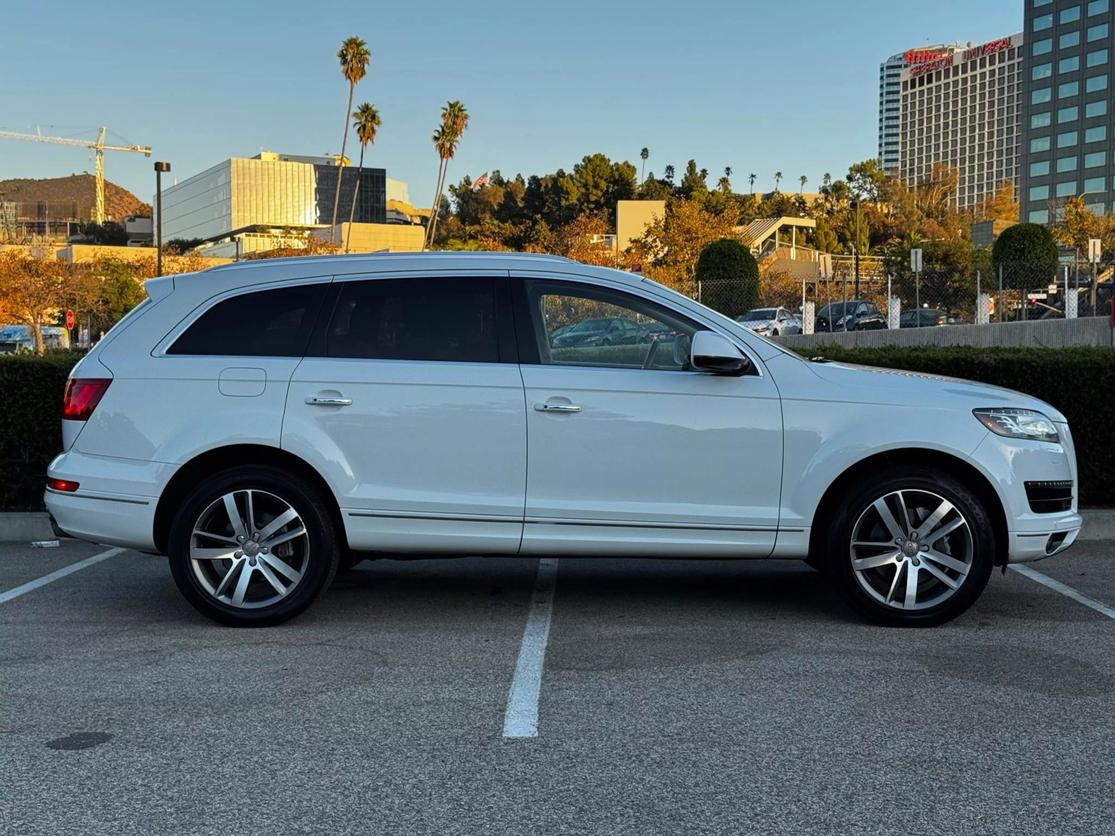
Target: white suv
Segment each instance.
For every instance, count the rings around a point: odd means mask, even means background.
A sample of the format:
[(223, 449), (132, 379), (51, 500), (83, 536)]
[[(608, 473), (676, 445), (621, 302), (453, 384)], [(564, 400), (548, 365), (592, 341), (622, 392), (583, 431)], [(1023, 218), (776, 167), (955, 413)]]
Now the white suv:
[(804, 360), (724, 317), (647, 279), (545, 255), (437, 253), (332, 257), (247, 262), (147, 282), (148, 298), (77, 364), (67, 387), (63, 423), (65, 451), (50, 464), (46, 502), (59, 528), (76, 537), (169, 556), (173, 578), (190, 603), (207, 615), (234, 626), (276, 624), (304, 610), (326, 588), (338, 567), (373, 555), (539, 555), (804, 559), (825, 572), (858, 612), (886, 624), (933, 625), (958, 615), (980, 595), (995, 565), (1039, 559), (1069, 547), (1078, 534), (1075, 455), (1065, 418), (1049, 405), (1015, 392), (956, 380)]

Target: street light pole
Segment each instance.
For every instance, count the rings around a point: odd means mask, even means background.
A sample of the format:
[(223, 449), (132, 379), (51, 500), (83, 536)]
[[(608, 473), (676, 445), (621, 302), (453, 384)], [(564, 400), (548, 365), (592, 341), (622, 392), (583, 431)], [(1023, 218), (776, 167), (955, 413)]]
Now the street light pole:
[(158, 161), (153, 164), (156, 175), (156, 246), (157, 250), (156, 259), (156, 275), (160, 277), (163, 273), (163, 246), (162, 223), (163, 219), (161, 177), (162, 173), (171, 171), (171, 167), (168, 162)]

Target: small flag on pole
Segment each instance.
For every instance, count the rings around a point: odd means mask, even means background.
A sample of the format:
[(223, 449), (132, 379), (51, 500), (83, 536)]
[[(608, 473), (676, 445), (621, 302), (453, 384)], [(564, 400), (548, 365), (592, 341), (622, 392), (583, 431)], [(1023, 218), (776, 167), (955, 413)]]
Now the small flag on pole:
[(488, 184), (489, 180), (488, 172), (485, 172), (476, 179), (473, 183), (471, 189), (473, 192), (477, 191)]

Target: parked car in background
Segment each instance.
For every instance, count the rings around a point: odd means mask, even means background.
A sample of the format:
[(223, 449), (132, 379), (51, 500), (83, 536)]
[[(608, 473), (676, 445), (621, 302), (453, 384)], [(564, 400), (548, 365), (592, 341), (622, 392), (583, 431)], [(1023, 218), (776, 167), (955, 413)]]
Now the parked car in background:
[(900, 328), (931, 327), (949, 325), (964, 324), (962, 317), (958, 314), (935, 309), (925, 308), (905, 311), (900, 316), (899, 322)]
[[(31, 327), (27, 325), (14, 324), (0, 326), (0, 353), (11, 353), (21, 351), (35, 351), (35, 344)], [(45, 349), (66, 349), (70, 347), (69, 331), (65, 328), (60, 326), (42, 326), (41, 331)]]
[(798, 334), (802, 333), (801, 319), (786, 308), (759, 308), (750, 311), (736, 318), (740, 324), (756, 333), (768, 336), (774, 336)]
[(628, 345), (638, 343), (641, 339), (644, 330), (637, 322), (623, 318), (596, 318), (582, 321), (552, 338), (552, 347)]
[(814, 332), (854, 331), (886, 329), (888, 326), (885, 318), (874, 303), (864, 300), (850, 300), (827, 304), (816, 315)]
[[(883, 624), (927, 626), (953, 619), (978, 599), (996, 566), (1043, 559), (1071, 546), (1081, 526), (1072, 438), (1064, 415), (1034, 397), (977, 383), (804, 359), (690, 299), (639, 276), (543, 255), (436, 253), (252, 260), (145, 283), (148, 298), (74, 366), (63, 397), (62, 452), (48, 467), (45, 502), (59, 528), (78, 538), (168, 556), (169, 570), (183, 595), (198, 611), (227, 624), (262, 626), (290, 619), (320, 596), (339, 569), (369, 554), (769, 559), (807, 559), (865, 616)], [(642, 323), (640, 343), (555, 348), (551, 329), (603, 318)]]

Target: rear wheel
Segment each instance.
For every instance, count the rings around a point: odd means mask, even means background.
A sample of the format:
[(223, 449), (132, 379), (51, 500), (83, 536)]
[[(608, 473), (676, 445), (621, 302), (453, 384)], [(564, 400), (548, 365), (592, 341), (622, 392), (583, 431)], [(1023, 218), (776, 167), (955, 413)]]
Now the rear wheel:
[(937, 469), (917, 467), (889, 473), (855, 487), (832, 519), (828, 540), (828, 565), (833, 582), (851, 607), (874, 622), (892, 626), (935, 626), (955, 618), (969, 608), (985, 589), (994, 564), (995, 542), (990, 516), (982, 501), (959, 480)]
[(305, 610), (327, 586), (337, 570), (339, 554), (335, 529), (328, 506), (315, 488), (292, 475), (270, 467), (248, 466), (228, 470), (205, 479), (185, 500), (171, 527), (169, 543), (170, 566), (177, 586), (193, 607), (212, 619), (233, 626), (269, 626), (288, 620)]

